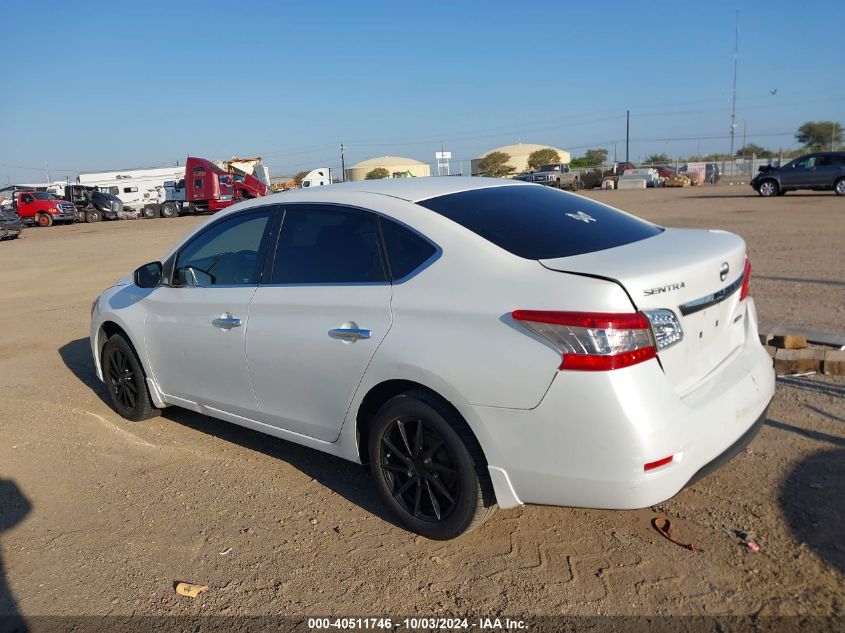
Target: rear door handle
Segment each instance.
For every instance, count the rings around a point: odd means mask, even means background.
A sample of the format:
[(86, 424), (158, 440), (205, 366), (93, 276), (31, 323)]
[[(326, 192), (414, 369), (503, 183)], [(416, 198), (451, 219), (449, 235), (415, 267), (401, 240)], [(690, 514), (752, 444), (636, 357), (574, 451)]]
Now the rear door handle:
[(363, 339), (368, 339), (372, 336), (370, 330), (353, 327), (349, 328), (343, 327), (329, 330), (328, 335), (333, 338), (352, 342)]
[(230, 330), (237, 327), (241, 327), (242, 323), (240, 319), (233, 316), (227, 312), (212, 320), (212, 326), (225, 330)]

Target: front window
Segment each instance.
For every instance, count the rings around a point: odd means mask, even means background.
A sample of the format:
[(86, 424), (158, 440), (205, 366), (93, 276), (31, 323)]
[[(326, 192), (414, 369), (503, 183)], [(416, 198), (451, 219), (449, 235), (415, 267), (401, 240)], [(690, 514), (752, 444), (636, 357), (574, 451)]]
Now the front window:
[(51, 199), (50, 195), (44, 192), (33, 192), (32, 196), (33, 195), (35, 199), (42, 200), (49, 200)]
[(801, 169), (809, 169), (815, 166), (817, 156), (809, 156), (801, 158), (797, 159), (789, 163), (788, 167), (792, 168)]
[(187, 245), (178, 255), (174, 271), (174, 285), (187, 286), (254, 285), (258, 283), (264, 243), (268, 230), (270, 211), (239, 216), (216, 223)]

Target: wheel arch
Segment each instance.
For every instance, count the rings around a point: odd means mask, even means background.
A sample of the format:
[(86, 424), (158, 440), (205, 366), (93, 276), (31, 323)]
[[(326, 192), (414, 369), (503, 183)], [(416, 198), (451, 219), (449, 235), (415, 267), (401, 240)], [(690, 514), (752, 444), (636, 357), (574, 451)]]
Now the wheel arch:
[(145, 354), (141, 353), (126, 328), (115, 320), (107, 319), (100, 326), (97, 331), (95, 363), (100, 376), (103, 380), (102, 358), (103, 348), (108, 339), (117, 334), (121, 335), (126, 341), (135, 354), (144, 372), (146, 380), (154, 405), (159, 408), (169, 406), (164, 399), (164, 395), (157, 385)]

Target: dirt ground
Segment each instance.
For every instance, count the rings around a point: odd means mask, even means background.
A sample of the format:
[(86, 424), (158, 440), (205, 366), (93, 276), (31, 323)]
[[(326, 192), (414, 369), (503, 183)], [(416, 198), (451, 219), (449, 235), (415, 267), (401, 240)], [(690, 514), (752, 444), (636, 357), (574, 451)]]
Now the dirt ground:
[[(781, 379), (764, 428), (745, 454), (657, 508), (628, 512), (536, 507), (497, 512), (482, 528), (453, 542), (432, 542), (405, 532), (385, 513), (363, 467), (193, 413), (169, 408), (157, 419), (133, 425), (112, 412), (94, 375), (88, 343), (89, 307), (100, 291), (138, 265), (157, 258), (200, 219), (180, 218), (27, 229), (17, 241), (0, 243), (0, 606), (0, 612), (33, 615), (147, 614), (306, 615), (565, 615), (680, 614), (845, 615), (845, 379), (820, 376)], [(665, 225), (718, 228), (739, 232), (747, 241), (754, 270), (751, 287), (762, 323), (842, 332), (845, 319), (845, 200), (830, 194), (796, 194), (762, 200), (747, 187), (716, 187), (592, 193), (588, 195)], [(693, 553), (670, 543), (653, 530), (649, 521), (658, 514), (671, 518), (675, 537), (701, 549)], [(179, 579), (211, 586), (196, 599), (177, 596), (172, 584)], [(755, 554), (727, 529), (749, 532), (761, 547)]]

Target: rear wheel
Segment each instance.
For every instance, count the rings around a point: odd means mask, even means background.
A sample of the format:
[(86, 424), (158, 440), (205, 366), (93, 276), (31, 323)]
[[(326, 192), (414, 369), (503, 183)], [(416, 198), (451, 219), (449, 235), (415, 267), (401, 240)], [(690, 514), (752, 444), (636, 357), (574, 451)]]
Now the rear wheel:
[(491, 514), (495, 501), (484, 457), (480, 447), (465, 422), (447, 403), (427, 392), (414, 390), (396, 396), (385, 403), (376, 415), (369, 437), (369, 455), (371, 470), (381, 497), (408, 529), (432, 539), (443, 540), (454, 538), (477, 527)]
[(166, 218), (170, 218), (177, 217), (179, 213), (178, 207), (175, 203), (169, 202), (163, 204), (160, 209), (161, 217)]
[(161, 412), (153, 406), (142, 367), (131, 345), (120, 334), (114, 334), (104, 345), (101, 361), (103, 374), (113, 407), (122, 417), (134, 421), (142, 421), (156, 416)]
[(758, 191), (759, 194), (764, 197), (770, 197), (778, 195), (779, 187), (776, 181), (768, 179), (760, 183)]
[(102, 219), (102, 214), (99, 210), (95, 209), (89, 209), (86, 213), (86, 222), (91, 223), (100, 222)]
[(835, 182), (834, 186), (834, 190), (837, 195), (841, 196), (845, 196), (845, 178), (840, 178)]
[(49, 214), (43, 213), (39, 213), (36, 220), (39, 227), (47, 227), (52, 226), (53, 222), (52, 218)]
[(149, 204), (144, 206), (142, 212), (142, 217), (146, 219), (151, 219), (160, 217), (160, 210), (158, 205), (153, 204)]

